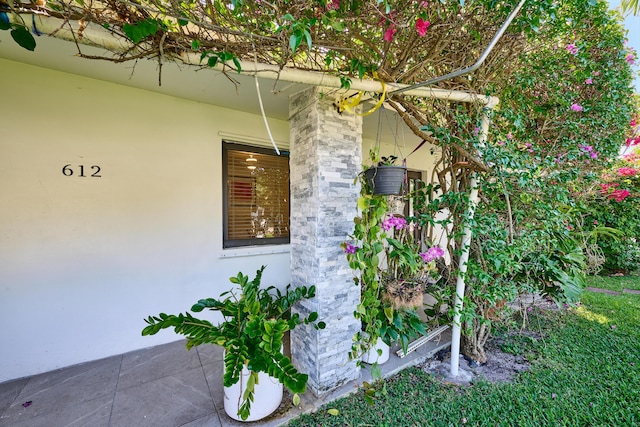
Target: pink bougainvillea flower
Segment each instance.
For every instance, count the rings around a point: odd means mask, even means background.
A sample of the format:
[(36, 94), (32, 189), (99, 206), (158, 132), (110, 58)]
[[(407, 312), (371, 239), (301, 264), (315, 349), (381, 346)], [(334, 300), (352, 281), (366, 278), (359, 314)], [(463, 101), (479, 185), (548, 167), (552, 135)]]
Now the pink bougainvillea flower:
[(635, 176), (638, 172), (639, 171), (635, 169), (630, 167), (622, 167), (617, 170), (617, 173), (621, 176)]
[(583, 111), (583, 107), (579, 104), (577, 103), (573, 103), (570, 108), (574, 111), (579, 112)]
[(573, 55), (577, 55), (578, 51), (578, 47), (574, 44), (576, 43), (571, 43), (566, 45), (566, 48), (569, 53)]
[(430, 25), (430, 22), (428, 21), (423, 20), (423, 18), (419, 17), (416, 22), (415, 27), (418, 33), (421, 37), (425, 36), (427, 30)]
[(514, 138), (513, 137), (511, 133), (509, 132), (506, 137), (510, 140)]
[(437, 246), (435, 246), (430, 248), (427, 252), (419, 254), (425, 263), (433, 261), (443, 256), (444, 254), (444, 250)]
[(579, 145), (579, 148), (586, 152), (591, 152), (593, 151), (593, 147), (588, 145)]
[(497, 143), (499, 146), (503, 146), (505, 143), (505, 141), (499, 141)]
[(587, 78), (585, 81), (585, 84), (589, 85), (593, 84), (593, 80), (591, 78)]
[(624, 189), (619, 189), (615, 190), (610, 194), (608, 196), (609, 199), (613, 199), (617, 201), (617, 202), (621, 202), (627, 197), (631, 195), (631, 194), (628, 190)]
[(340, 0), (328, 0), (326, 5), (326, 9), (329, 10), (335, 10), (339, 9), (340, 5)]
[(385, 42), (391, 42), (393, 39), (393, 37), (397, 30), (395, 27), (395, 25), (392, 25), (386, 30), (383, 37)]
[(625, 59), (628, 64), (633, 65), (635, 64), (635, 55), (632, 53), (630, 53), (626, 55)]

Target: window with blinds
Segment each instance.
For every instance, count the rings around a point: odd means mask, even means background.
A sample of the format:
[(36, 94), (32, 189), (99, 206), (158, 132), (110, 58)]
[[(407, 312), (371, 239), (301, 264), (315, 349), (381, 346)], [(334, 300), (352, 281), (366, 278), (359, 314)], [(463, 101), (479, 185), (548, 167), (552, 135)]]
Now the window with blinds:
[(231, 143), (223, 142), (223, 154), (224, 234), (223, 248), (271, 244), (289, 244), (289, 156), (284, 154), (278, 155), (272, 150)]

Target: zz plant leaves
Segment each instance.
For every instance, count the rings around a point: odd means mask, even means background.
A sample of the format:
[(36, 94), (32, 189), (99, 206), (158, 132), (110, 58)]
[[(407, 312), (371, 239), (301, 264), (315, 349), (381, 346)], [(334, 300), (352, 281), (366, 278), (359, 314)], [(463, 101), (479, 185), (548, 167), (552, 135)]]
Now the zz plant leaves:
[(256, 272), (254, 280), (241, 273), (228, 280), (241, 289), (239, 295), (235, 289), (222, 293), (219, 299), (213, 298), (201, 299), (191, 307), (191, 311), (197, 313), (207, 309), (219, 312), (225, 319), (220, 325), (214, 325), (208, 321), (195, 318), (189, 313), (170, 315), (164, 313), (144, 319), (147, 325), (142, 331), (143, 336), (157, 334), (161, 329), (173, 328), (176, 333), (185, 336), (187, 349), (203, 344), (217, 344), (225, 348), (223, 384), (228, 387), (239, 382), (244, 367), (249, 368), (251, 381), (247, 386), (240, 402), (238, 414), (243, 420), (248, 418), (254, 397), (258, 372), (265, 372), (277, 379), (295, 395), (305, 392), (308, 376), (297, 371), (289, 358), (283, 355), (281, 351), (283, 338), (285, 333), (304, 323), (320, 329), (325, 327), (324, 322), (316, 322), (318, 317), (317, 312), (312, 312), (302, 319), (298, 313), (291, 315), (291, 309), (299, 300), (315, 297), (315, 286), (308, 287), (303, 286), (292, 289), (289, 284), (283, 293), (275, 287), (261, 288), (260, 284), (264, 266)]

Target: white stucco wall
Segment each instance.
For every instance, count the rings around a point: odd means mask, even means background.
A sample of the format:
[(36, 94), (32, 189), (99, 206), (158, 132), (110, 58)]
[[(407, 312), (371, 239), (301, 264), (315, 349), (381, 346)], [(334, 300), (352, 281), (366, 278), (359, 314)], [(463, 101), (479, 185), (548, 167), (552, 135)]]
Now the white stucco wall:
[[(200, 297), (217, 296), (230, 286), (227, 278), (241, 271), (252, 274), (263, 264), (267, 265), (263, 284), (286, 285), (289, 281), (289, 253), (279, 246), (280, 253), (268, 254), (270, 248), (244, 251), (249, 256), (236, 257), (241, 251), (222, 251), (222, 155), (220, 131), (266, 139), (262, 117), (0, 59), (0, 288), (0, 382), (178, 339), (170, 330), (153, 337), (140, 337), (144, 317), (161, 312), (169, 313), (187, 310)], [(284, 141), (289, 139), (288, 122), (269, 120), (276, 140)], [(78, 177), (82, 165), (89, 176), (99, 165), (101, 177)], [(61, 169), (69, 163), (75, 175), (66, 178)]]

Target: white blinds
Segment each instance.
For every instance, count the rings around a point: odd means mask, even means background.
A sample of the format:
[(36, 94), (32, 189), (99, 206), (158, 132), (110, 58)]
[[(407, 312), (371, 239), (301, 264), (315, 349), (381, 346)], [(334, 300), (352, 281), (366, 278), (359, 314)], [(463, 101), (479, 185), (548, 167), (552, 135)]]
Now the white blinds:
[(227, 219), (227, 240), (234, 240), (281, 238), (289, 236), (289, 157), (267, 154), (240, 149), (227, 148)]

